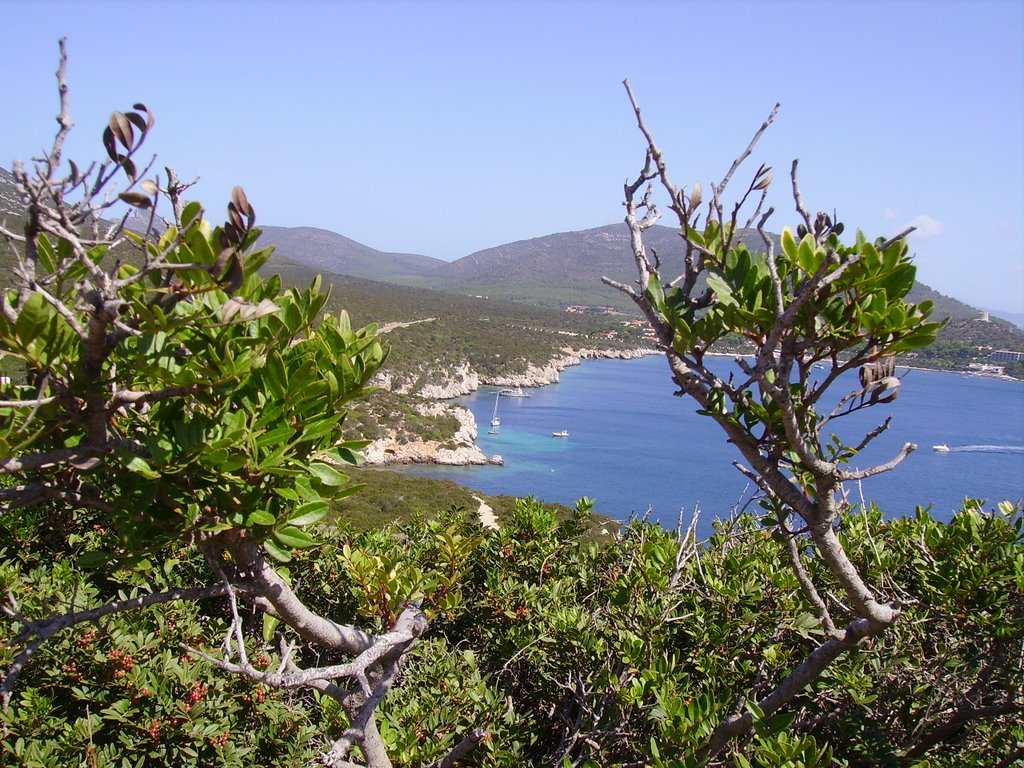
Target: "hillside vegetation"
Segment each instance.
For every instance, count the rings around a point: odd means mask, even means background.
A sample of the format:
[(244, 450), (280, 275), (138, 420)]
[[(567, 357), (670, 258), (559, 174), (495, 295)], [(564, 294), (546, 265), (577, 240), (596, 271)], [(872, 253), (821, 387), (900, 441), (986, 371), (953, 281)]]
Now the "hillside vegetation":
[[(448, 263), (427, 256), (381, 252), (333, 232), (311, 227), (263, 227), (259, 245), (275, 245), (275, 254), (263, 269), (264, 274), (279, 273), (286, 285), (307, 286), (318, 273), (332, 289), (331, 310), (345, 306), (358, 323), (416, 323), (390, 332), (387, 340), (394, 349), (385, 369), (408, 385), (443, 382), (452, 368), (463, 364), (485, 377), (520, 374), (531, 365), (542, 367), (571, 349), (593, 348), (618, 349), (645, 345), (639, 330), (625, 325), (623, 320), (640, 318), (636, 308), (618, 292), (599, 282), (602, 275), (628, 281), (629, 235), (623, 224), (614, 224), (587, 230), (559, 233), (497, 246)], [(933, 301), (936, 318), (951, 318), (935, 345), (905, 360), (908, 364), (962, 371), (994, 349), (1024, 350), (1024, 331), (1003, 319), (980, 322), (980, 311), (916, 281), (908, 298), (914, 302)], [(675, 229), (658, 225), (647, 231), (648, 247), (663, 260), (666, 274), (678, 271), (682, 266), (679, 234)], [(0, 217), (10, 229), (20, 229), (23, 222), (9, 173), (0, 168)], [(756, 230), (741, 230), (736, 237), (754, 252), (763, 246)], [(576, 305), (607, 308), (625, 315), (563, 312), (563, 308)], [(0, 253), (0, 286), (9, 284), (10, 252)], [(1007, 373), (1024, 378), (1023, 364), (1008, 364)], [(728, 349), (743, 350), (741, 342)]]
[[(578, 321), (579, 315), (539, 314), (524, 304), (558, 309), (574, 305), (609, 308), (639, 318), (636, 308), (622, 294), (601, 283), (601, 276), (628, 281), (629, 235), (622, 223), (582, 231), (561, 233), (500, 245), (426, 271), (410, 270), (398, 275), (386, 259), (376, 279), (478, 297), (478, 302), (463, 303), (435, 291), (409, 291), (359, 283), (339, 274), (326, 274), (327, 281), (355, 293), (355, 303), (371, 310), (363, 319), (404, 320), (451, 315), (452, 323), (463, 327), (464, 331), (450, 331), (445, 320), (433, 329), (420, 328), (394, 337), (399, 366), (405, 357), (404, 344), (415, 360), (441, 340), (455, 338), (456, 344), (446, 347), (442, 365), (454, 359), (450, 353), (464, 348), (473, 358), (473, 366), (488, 373), (507, 365), (508, 355), (501, 356), (502, 340), (487, 332), (485, 322), (472, 329), (473, 317), (513, 316), (515, 328), (563, 330), (597, 339), (613, 330), (633, 344), (639, 342), (638, 336), (623, 330), (620, 320), (607, 318), (596, 323)], [(1024, 330), (996, 316), (983, 323), (981, 311), (917, 281), (907, 298), (913, 302), (932, 301), (936, 318), (950, 318), (934, 346), (904, 360), (911, 365), (966, 371), (968, 364), (981, 362), (992, 349), (1024, 350)], [(330, 258), (311, 255), (312, 242), (297, 234), (284, 240), (271, 266), (299, 284), (312, 278), (311, 264), (336, 266), (327, 272), (345, 272), (339, 265), (351, 262), (360, 251), (340, 250)], [(678, 273), (682, 266), (680, 240), (676, 229), (656, 225), (647, 231), (648, 247), (662, 259), (666, 274)], [(754, 253), (764, 248), (756, 230), (741, 230), (736, 237)], [(538, 333), (533, 360), (550, 359), (552, 346)], [(482, 297), (516, 303), (521, 309), (479, 302)], [(1024, 364), (1005, 365), (1008, 374), (1024, 378)], [(353, 266), (358, 275), (374, 274), (371, 263)], [(360, 297), (360, 288), (380, 294), (376, 297)], [(485, 352), (475, 348), (473, 339), (485, 345)], [(731, 344), (727, 349), (741, 351), (743, 344)]]
[[(404, 381), (424, 379), (423, 383), (443, 381), (446, 372), (464, 366), (485, 377), (521, 374), (531, 366), (543, 367), (573, 349), (631, 349), (648, 344), (633, 321), (634, 315), (577, 313), (557, 309), (463, 296), (458, 294), (364, 280), (347, 276), (327, 274), (323, 278), (332, 293), (327, 306), (330, 312), (344, 307), (358, 324), (376, 323), (388, 330), (384, 338), (393, 349), (384, 370)], [(287, 281), (304, 284), (312, 275), (294, 267), (281, 275)], [(276, 270), (272, 260), (265, 269)]]

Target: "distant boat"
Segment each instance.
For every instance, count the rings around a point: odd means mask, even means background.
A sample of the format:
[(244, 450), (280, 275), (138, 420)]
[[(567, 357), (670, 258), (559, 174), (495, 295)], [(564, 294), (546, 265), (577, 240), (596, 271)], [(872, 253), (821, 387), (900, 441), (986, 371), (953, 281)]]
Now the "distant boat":
[(498, 427), (500, 424), (500, 419), (498, 416), (498, 406), (501, 394), (501, 391), (496, 393), (496, 398), (493, 415), (490, 423), (492, 427)]
[(507, 397), (522, 398), (527, 398), (531, 396), (530, 393), (524, 391), (521, 386), (514, 388), (508, 388), (500, 390), (500, 395), (503, 395)]
[(933, 450), (937, 452), (949, 452), (950, 450), (947, 444), (943, 443), (933, 445)]
[(566, 430), (562, 430), (558, 431), (552, 432), (552, 436), (555, 437), (567, 438), (569, 436), (569, 432)]

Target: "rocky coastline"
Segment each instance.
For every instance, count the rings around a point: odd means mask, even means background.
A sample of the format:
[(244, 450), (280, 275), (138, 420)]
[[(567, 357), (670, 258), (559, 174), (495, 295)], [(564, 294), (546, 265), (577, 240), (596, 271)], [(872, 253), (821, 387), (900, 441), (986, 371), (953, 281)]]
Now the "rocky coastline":
[(458, 420), (459, 427), (452, 437), (445, 441), (429, 440), (399, 442), (393, 432), (372, 442), (363, 452), (367, 465), (383, 466), (397, 464), (426, 463), (449, 465), (473, 465), (502, 464), (501, 456), (487, 457), (476, 444), (477, 426), (472, 413), (465, 407), (436, 401), (421, 404), (416, 409), (424, 416), (452, 415)]
[(493, 376), (482, 376), (465, 363), (452, 369), (433, 371), (414, 382), (395, 380), (387, 371), (378, 375), (372, 384), (400, 394), (415, 394), (430, 401), (417, 408), (425, 416), (451, 415), (457, 419), (460, 426), (454, 435), (445, 441), (427, 440), (400, 442), (395, 431), (375, 440), (363, 452), (367, 465), (380, 466), (425, 463), (448, 465), (483, 465), (504, 463), (499, 455), (487, 457), (476, 444), (478, 427), (472, 413), (465, 407), (440, 401), (448, 400), (476, 391), (482, 385), (531, 388), (554, 384), (559, 381), (561, 371), (586, 359), (634, 359), (659, 353), (657, 349), (645, 348), (623, 349), (588, 349), (574, 350), (566, 348), (563, 355), (553, 359), (543, 366), (531, 365), (522, 373)]

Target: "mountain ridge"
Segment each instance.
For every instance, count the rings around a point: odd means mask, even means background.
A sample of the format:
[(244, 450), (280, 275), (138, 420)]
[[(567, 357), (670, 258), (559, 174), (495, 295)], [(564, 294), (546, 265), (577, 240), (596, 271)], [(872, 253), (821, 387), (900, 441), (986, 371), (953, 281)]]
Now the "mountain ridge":
[(261, 235), (257, 243), (258, 247), (274, 246), (277, 253), (291, 261), (324, 271), (379, 280), (390, 278), (416, 277), (427, 274), (446, 262), (439, 259), (419, 254), (383, 252), (329, 230), (310, 226), (282, 227), (268, 225), (260, 227)]
[[(259, 246), (275, 245), (274, 266), (297, 275), (307, 271), (345, 275), (396, 284), (555, 307), (571, 305), (608, 306), (620, 309), (633, 309), (627, 297), (600, 282), (602, 275), (628, 283), (635, 280), (629, 233), (621, 222), (580, 230), (554, 233), (492, 246), (450, 262), (421, 254), (385, 252), (330, 230), (311, 226), (289, 227), (262, 225)], [(646, 232), (646, 244), (651, 253), (659, 256), (669, 272), (681, 270), (682, 260), (677, 229), (657, 224)], [(938, 315), (962, 319), (978, 319), (983, 311), (917, 282), (909, 300), (917, 302), (928, 298), (935, 301)], [(0, 167), (0, 210), (19, 218), (19, 204), (10, 172)], [(762, 245), (757, 230), (741, 230), (739, 236), (753, 251)], [(1020, 315), (987, 310), (992, 315), (1020, 325)]]
[[(613, 223), (593, 228), (556, 233), (502, 244), (478, 251), (451, 262), (421, 257), (436, 265), (431, 269), (402, 273), (393, 269), (386, 275), (365, 265), (357, 265), (358, 271), (347, 272), (337, 266), (348, 264), (358, 254), (391, 256), (337, 234), (331, 242), (354, 250), (333, 256), (310, 257), (300, 231), (290, 238), (276, 237), (282, 244), (275, 255), (298, 267), (322, 269), (328, 272), (488, 298), (510, 300), (544, 306), (589, 305), (631, 309), (632, 305), (624, 295), (600, 282), (602, 275), (628, 283), (635, 280), (629, 233), (623, 223)], [(908, 298), (911, 302), (934, 301), (938, 315), (960, 320), (977, 319), (983, 314), (981, 310), (917, 281)], [(652, 254), (657, 254), (669, 271), (683, 269), (678, 230), (658, 224), (646, 232), (645, 244)], [(763, 245), (757, 230), (747, 229), (739, 232), (738, 238), (754, 251)], [(267, 228), (278, 232), (287, 228)]]

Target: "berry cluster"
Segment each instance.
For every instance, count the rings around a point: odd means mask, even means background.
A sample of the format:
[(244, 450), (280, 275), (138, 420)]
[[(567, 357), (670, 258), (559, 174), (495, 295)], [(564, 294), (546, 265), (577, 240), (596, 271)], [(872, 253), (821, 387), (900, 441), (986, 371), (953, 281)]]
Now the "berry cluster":
[(257, 686), (251, 694), (242, 694), (241, 699), (247, 703), (262, 703), (266, 700), (267, 696), (265, 689), (261, 686)]
[(185, 710), (190, 711), (194, 705), (203, 700), (208, 695), (208, 686), (195, 682), (186, 696), (185, 703)]
[(208, 738), (208, 743), (216, 749), (221, 749), (227, 744), (230, 739), (230, 731), (226, 731), (218, 736), (213, 736)]
[(134, 663), (134, 658), (132, 654), (125, 651), (115, 650), (110, 651), (109, 656), (112, 662), (114, 679), (120, 679), (124, 677), (133, 669)]
[(83, 675), (77, 668), (77, 663), (73, 660), (66, 663), (61, 664), (60, 669), (63, 673), (76, 682), (81, 682), (83, 679)]
[(84, 649), (90, 647), (95, 641), (98, 635), (97, 630), (95, 629), (89, 629), (82, 632), (75, 640), (75, 644)]

